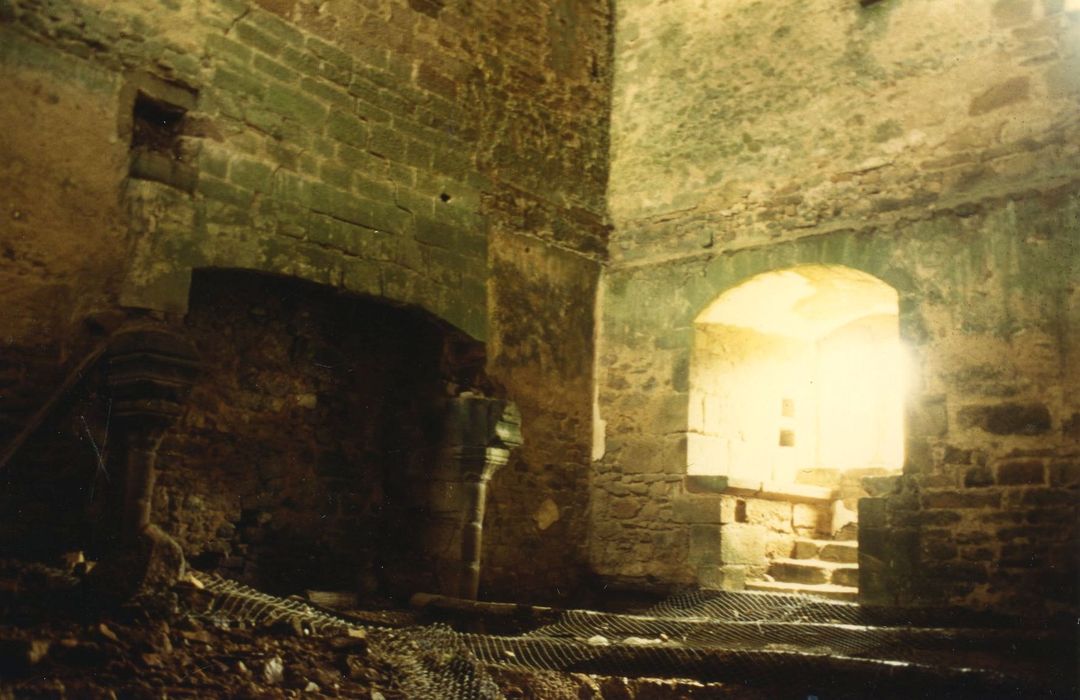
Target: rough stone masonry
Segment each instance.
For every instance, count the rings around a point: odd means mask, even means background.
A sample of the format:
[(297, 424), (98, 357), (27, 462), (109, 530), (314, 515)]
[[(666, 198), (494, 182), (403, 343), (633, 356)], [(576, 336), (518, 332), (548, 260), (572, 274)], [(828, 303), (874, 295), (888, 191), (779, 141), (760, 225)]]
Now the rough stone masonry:
[[(323, 541), (347, 541), (336, 528), (379, 521), (373, 483), (349, 468), (379, 463), (360, 440), (388, 407), (379, 357), (436, 362), (426, 351), (398, 352), (414, 329), (400, 316), (369, 356), (353, 352), (370, 333), (336, 335), (318, 324), (338, 307), (325, 295), (355, 295), (450, 326), (443, 338), (483, 344), (484, 390), (518, 404), (524, 445), (492, 481), (485, 526), (482, 594), (507, 599), (557, 599), (604, 587), (738, 586), (738, 580), (706, 580), (712, 557), (756, 575), (796, 537), (820, 535), (825, 511), (797, 503), (696, 489), (686, 474), (695, 318), (719, 296), (761, 274), (812, 264), (865, 272), (897, 291), (899, 334), (916, 370), (907, 400), (903, 472), (866, 490), (859, 503), (860, 597), (869, 602), (989, 607), (1041, 615), (1076, 609), (1077, 491), (1080, 486), (1080, 196), (1080, 11), (1075, 0), (777, 0), (538, 0), (257, 0), (0, 0), (0, 440), (13, 437), (92, 347), (133, 318), (152, 317), (202, 337), (216, 383), (194, 388), (193, 409), (165, 440), (182, 470), (163, 478), (156, 514), (192, 551), (244, 569), (281, 519), (315, 531), (319, 499), (341, 490)], [(97, 442), (107, 420), (88, 380), (22, 454), (20, 497), (0, 502), (0, 542), (42, 555), (68, 548), (87, 518)], [(246, 274), (297, 278), (323, 288), (270, 306), (252, 307)], [(321, 374), (315, 344), (357, 366), (356, 376)], [(18, 524), (29, 513), (57, 527), (28, 542)], [(364, 535), (350, 555), (363, 575), (376, 551)], [(222, 435), (261, 441), (267, 453), (234, 449)], [(200, 274), (222, 269), (241, 273), (200, 288)], [(244, 498), (265, 487), (274, 497), (249, 507)], [(325, 412), (335, 403), (359, 414), (357, 421)]]

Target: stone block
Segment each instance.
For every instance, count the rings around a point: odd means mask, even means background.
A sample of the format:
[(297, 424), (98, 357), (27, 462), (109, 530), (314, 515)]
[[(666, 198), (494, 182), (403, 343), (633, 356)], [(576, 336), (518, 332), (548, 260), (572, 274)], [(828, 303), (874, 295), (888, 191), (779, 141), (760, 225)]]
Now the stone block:
[(686, 453), (685, 438), (663, 441), (634, 438), (627, 438), (619, 440), (610, 439), (608, 443), (609, 455), (617, 451), (619, 465), (625, 474), (677, 474), (685, 470)]
[(1077, 496), (1074, 490), (1052, 489), (1031, 489), (1025, 491), (1020, 502), (1025, 506), (1042, 507), (1077, 505)]
[(639, 499), (631, 497), (614, 499), (611, 507), (608, 512), (613, 517), (621, 520), (632, 519), (642, 510), (643, 502)]
[(766, 559), (793, 557), (796, 547), (796, 537), (788, 533), (783, 533), (767, 532), (766, 553)]
[(707, 590), (716, 590), (735, 591), (745, 589), (747, 567), (734, 565), (719, 566), (715, 565), (697, 567), (697, 582), (700, 588)]
[(326, 129), (327, 135), (337, 140), (360, 147), (366, 146), (368, 139), (368, 130), (364, 122), (350, 115), (334, 111), (327, 120)]
[(814, 541), (802, 539), (796, 541), (792, 547), (791, 556), (797, 559), (813, 559), (818, 558), (822, 548), (820, 544)]
[(857, 587), (859, 583), (859, 571), (857, 566), (836, 567), (832, 572), (830, 580), (832, 584), (844, 586)]
[(253, 77), (244, 72), (223, 67), (218, 67), (213, 76), (213, 86), (225, 92), (236, 95), (245, 95), (261, 98), (265, 93), (265, 86), (264, 82)]
[(885, 527), (887, 523), (887, 518), (886, 499), (882, 498), (863, 498), (858, 501), (858, 521), (861, 528), (876, 528)]
[(245, 45), (259, 50), (269, 55), (273, 56), (280, 53), (283, 45), (279, 40), (247, 21), (242, 21), (237, 24), (234, 29), (234, 35)]
[[(886, 561), (875, 553), (863, 551), (864, 547), (860, 546), (858, 575), (859, 583), (859, 596), (861, 602), (872, 604), (890, 604), (894, 603), (892, 592), (894, 585), (888, 574)], [(875, 533), (875, 539), (883, 539), (885, 532)]]
[(964, 491), (950, 490), (927, 492), (922, 495), (922, 503), (925, 508), (932, 509), (960, 509), (983, 508), (999, 508), (1001, 504), (1001, 492), (993, 490), (973, 490)]
[(968, 468), (965, 472), (963, 479), (963, 485), (967, 487), (977, 488), (993, 485), (993, 475), (989, 467), (985, 465), (979, 465)]
[(791, 522), (793, 527), (801, 529), (812, 529), (816, 530), (820, 529), (823, 519), (823, 515), (821, 511), (818, 507), (808, 504), (797, 503), (792, 506), (791, 517)]
[(415, 236), (417, 240), (429, 245), (449, 249), (456, 249), (456, 230), (445, 221), (437, 220), (427, 217), (418, 216), (415, 220)]
[(367, 177), (361, 172), (364, 166), (350, 162), (344, 162), (345, 167), (353, 169), (351, 180), (351, 186), (355, 192), (369, 199), (389, 203), (396, 202), (395, 189), (384, 180), (373, 177)]
[(870, 496), (875, 497), (882, 496), (897, 491), (898, 485), (899, 477), (894, 475), (888, 475), (886, 476), (871, 476), (863, 477), (860, 481), (862, 488), (865, 489)]
[(1075, 486), (1080, 483), (1080, 462), (1070, 461), (1051, 462), (1048, 468), (1050, 486), (1061, 487)]
[(270, 12), (255, 10), (246, 15), (244, 21), (249, 22), (254, 26), (272, 36), (280, 44), (302, 45), (304, 37), (301, 31), (285, 20)]
[(908, 431), (910, 435), (922, 438), (944, 436), (948, 430), (948, 423), (945, 399), (943, 396), (927, 396), (920, 401), (911, 405), (907, 414)]
[(761, 526), (737, 523), (729, 523), (720, 527), (719, 562), (724, 564), (755, 565), (759, 566), (764, 564), (767, 539), (765, 528)]
[(280, 55), (281, 60), (301, 73), (312, 75), (317, 73), (322, 62), (318, 57), (308, 51), (289, 46), (284, 46)]
[(239, 207), (246, 207), (250, 205), (252, 194), (240, 188), (215, 178), (204, 174), (200, 176), (197, 188), (198, 192), (208, 198)]
[(246, 65), (252, 57), (253, 53), (250, 48), (221, 35), (212, 34), (207, 37), (206, 44), (207, 53), (214, 57), (242, 66)]
[(300, 90), (278, 85), (270, 85), (266, 90), (262, 105), (270, 110), (295, 120), (304, 125), (320, 124), (327, 118), (328, 112), (327, 107)]
[(351, 169), (334, 161), (323, 161), (319, 168), (319, 173), (322, 180), (327, 183), (337, 188), (346, 190), (351, 187), (351, 179), (352, 173)]
[(728, 476), (718, 475), (688, 475), (685, 481), (688, 491), (695, 493), (718, 493), (723, 491), (727, 488), (729, 481)]
[(179, 161), (167, 154), (148, 151), (137, 151), (131, 162), (130, 174), (134, 178), (154, 181), (170, 185), (187, 192), (195, 191), (198, 174), (195, 169)]
[(1031, 525), (1026, 526), (1005, 527), (997, 531), (997, 539), (1001, 542), (1014, 542), (1019, 541), (1026, 544), (1044, 541), (1048, 541), (1054, 539), (1056, 535), (1060, 534), (1060, 528), (1053, 525)]
[[(387, 158), (400, 161), (405, 159), (407, 152), (407, 139), (394, 129), (381, 124), (369, 124), (370, 140), (368, 147), (371, 151)], [(452, 175), (457, 173), (445, 171)]]
[(998, 83), (972, 98), (969, 107), (969, 116), (977, 116), (1020, 102), (1030, 99), (1030, 79), (1025, 76), (1017, 76)]
[(1048, 549), (1045, 545), (1033, 544), (1002, 544), (998, 562), (1001, 567), (1016, 568), (1041, 569), (1046, 567), (1048, 560)]
[(746, 499), (746, 514), (745, 523), (762, 525), (774, 530), (786, 532), (790, 530), (793, 517), (793, 507), (791, 503), (784, 501), (774, 501), (759, 499)]
[(701, 523), (727, 523), (734, 522), (735, 500), (718, 496), (702, 496), (684, 495), (672, 499), (674, 518), (677, 522), (694, 524)]
[(785, 561), (775, 561), (770, 564), (768, 571), (771, 576), (778, 580), (788, 582), (813, 585), (829, 583), (832, 571), (824, 567), (808, 563)]
[(1045, 481), (1045, 471), (1044, 464), (1037, 460), (1025, 460), (1021, 461), (1011, 461), (997, 464), (997, 483), (1001, 485), (1042, 485)]
[(943, 527), (957, 524), (964, 518), (958, 510), (932, 509), (930, 510), (919, 510), (899, 515), (894, 519), (894, 523), (902, 526), (929, 527)]
[(340, 109), (352, 111), (354, 105), (354, 101), (347, 91), (341, 87), (305, 77), (300, 82), (301, 89), (319, 100), (336, 107)]
[(231, 164), (229, 174), (229, 180), (241, 188), (254, 191), (266, 191), (270, 185), (272, 168), (266, 164), (261, 162), (243, 159), (236, 159)]
[(289, 83), (294, 82), (298, 79), (299, 74), (291, 68), (266, 57), (259, 53), (255, 53), (252, 64), (255, 71), (280, 81)]
[(691, 525), (690, 530), (689, 551), (688, 556), (690, 563), (696, 565), (718, 565), (724, 563), (721, 557), (721, 527), (717, 525)]
[(881, 564), (886, 559), (887, 543), (889, 531), (883, 528), (865, 528), (860, 529), (860, 537), (857, 552), (860, 568), (866, 564), (873, 565)]
[(955, 561), (939, 562), (926, 568), (927, 579), (949, 580), (967, 583), (980, 583), (988, 580), (987, 566), (980, 562)]
[(950, 560), (957, 557), (958, 553), (958, 549), (956, 545), (948, 536), (947, 529), (943, 535), (935, 535), (928, 532), (924, 532), (920, 542), (920, 552), (923, 560)]
[(1051, 429), (1051, 418), (1048, 408), (1042, 404), (1003, 403), (994, 405), (970, 406), (960, 409), (957, 416), (960, 426), (967, 428), (974, 427), (996, 435), (1043, 435)]
[[(858, 546), (854, 543), (834, 542), (823, 545), (819, 556), (822, 560), (846, 564), (853, 564), (858, 562)], [(847, 585), (855, 585), (853, 584), (844, 584)]]
[(311, 36), (307, 38), (307, 48), (315, 55), (327, 62), (345, 71), (351, 71), (353, 67), (353, 63), (351, 57), (344, 51), (331, 44), (316, 37)]

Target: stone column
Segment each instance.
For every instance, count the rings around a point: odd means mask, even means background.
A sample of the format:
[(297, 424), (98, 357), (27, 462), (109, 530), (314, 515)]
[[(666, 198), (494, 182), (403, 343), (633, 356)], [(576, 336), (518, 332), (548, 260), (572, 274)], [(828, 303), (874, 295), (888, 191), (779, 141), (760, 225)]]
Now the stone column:
[(189, 340), (164, 324), (147, 323), (133, 326), (116, 332), (105, 355), (106, 380), (112, 403), (112, 415), (110, 460), (112, 479), (107, 529), (110, 552), (95, 571), (114, 595), (129, 595), (152, 585), (168, 585), (183, 573), (184, 562), (181, 548), (166, 534), (150, 522), (159, 446), (167, 430), (179, 416), (199, 368), (198, 355)]
[(448, 400), (441, 448), (438, 453), (429, 492), (430, 511), (438, 516), (431, 525), (437, 532), (429, 541), (450, 542), (448, 550), (432, 553), (440, 570), (440, 593), (471, 599), (477, 598), (481, 566), (483, 523), (486, 507), (487, 485), (496, 471), (508, 461), (511, 450), (521, 444), (520, 418), (515, 405), (506, 401), (476, 396), (463, 396)]

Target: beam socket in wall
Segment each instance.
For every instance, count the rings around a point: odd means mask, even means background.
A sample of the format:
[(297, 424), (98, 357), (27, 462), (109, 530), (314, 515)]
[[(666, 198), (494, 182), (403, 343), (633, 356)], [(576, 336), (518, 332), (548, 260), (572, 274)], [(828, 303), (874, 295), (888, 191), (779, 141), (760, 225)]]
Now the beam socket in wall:
[(189, 153), (183, 138), (187, 113), (195, 105), (195, 92), (186, 88), (146, 74), (130, 79), (126, 86), (123, 99), (131, 106), (125, 112), (130, 115), (130, 121), (120, 127), (130, 135), (130, 162), (129, 173), (132, 178), (159, 182), (190, 192), (194, 191), (198, 175), (192, 162), (193, 154)]
[(179, 141), (186, 110), (179, 106), (155, 99), (139, 91), (136, 96), (133, 108), (133, 117), (131, 147), (136, 150), (143, 149), (172, 155), (179, 159)]

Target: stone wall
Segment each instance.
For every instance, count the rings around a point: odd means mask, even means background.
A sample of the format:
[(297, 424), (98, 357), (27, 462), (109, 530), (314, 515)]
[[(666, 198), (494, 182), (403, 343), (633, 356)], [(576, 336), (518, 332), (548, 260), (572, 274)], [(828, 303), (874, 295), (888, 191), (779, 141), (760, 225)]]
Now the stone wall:
[[(607, 237), (603, 200), (607, 176), (610, 10), (606, 2), (555, 0), (510, 8), (499, 2), (333, 2), (206, 0), (191, 3), (7, 0), (0, 2), (0, 101), (6, 114), (0, 187), (4, 220), (0, 284), (10, 308), (0, 321), (0, 336), (11, 354), (51, 355), (68, 365), (88, 341), (87, 317), (107, 331), (119, 309), (145, 309), (178, 317), (186, 313), (192, 269), (220, 267), (250, 269), (292, 276), (425, 309), (491, 346), (493, 379), (531, 422), (516, 466), (492, 488), (496, 505), (524, 491), (570, 508), (586, 489), (590, 402), (591, 363), (553, 350), (565, 342), (591, 357), (593, 304), (579, 304), (578, 293), (594, 289)], [(557, 533), (538, 530), (531, 511), (496, 507), (490, 512), (499, 523), (490, 537), (492, 570), (516, 571), (521, 580), (491, 580), (494, 591), (524, 595), (527, 589), (555, 596), (553, 582), (573, 580), (583, 548), (564, 551), (562, 537), (583, 543), (582, 520), (566, 517)], [(55, 375), (23, 363), (5, 372), (20, 393), (42, 395)], [(522, 543), (559, 537), (560, 547), (538, 557)], [(538, 324), (546, 333), (540, 340), (524, 335)]]
[(978, 199), (1072, 180), (1077, 167), (1075, 101), (1080, 64), (1077, 10), (1059, 0), (884, 1), (868, 4), (828, 1), (763, 3), (633, 0), (618, 4), (610, 204), (617, 229), (611, 256), (626, 261), (698, 254), (836, 230), (952, 208), (966, 211)]
[[(407, 571), (423, 552), (421, 540), (409, 538), (427, 525), (419, 508), (430, 455), (439, 439), (440, 402), (457, 372), (445, 359), (451, 349), (468, 341), (430, 319), (369, 300), (337, 295), (330, 289), (248, 273), (218, 272), (196, 274), (186, 328), (205, 364), (181, 421), (168, 432), (158, 456), (161, 469), (154, 510), (155, 519), (179, 541), (197, 568), (217, 571), (265, 590), (287, 593), (307, 588), (386, 593), (402, 580), (437, 589), (432, 571)], [(482, 390), (483, 386), (464, 385), (461, 390)]]
[(618, 5), (611, 186), (612, 264), (605, 272), (598, 366), (599, 416), (606, 426), (604, 452), (594, 474), (591, 561), (604, 577), (694, 583), (698, 575), (689, 563), (694, 535), (673, 505), (687, 498), (684, 481), (693, 318), (720, 294), (760, 273), (805, 264), (840, 265), (870, 273), (899, 291), (901, 338), (912, 352), (916, 375), (909, 396), (905, 469), (894, 491), (865, 502), (861, 534), (863, 599), (894, 604), (959, 604), (1047, 613), (1076, 605), (1077, 399), (1080, 328), (1078, 198), (1080, 163), (1077, 111), (1080, 14), (1060, 2), (858, 2), (702, 3), (641, 1)]

